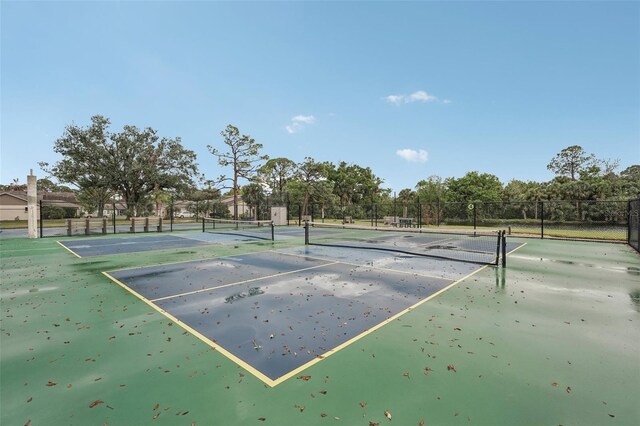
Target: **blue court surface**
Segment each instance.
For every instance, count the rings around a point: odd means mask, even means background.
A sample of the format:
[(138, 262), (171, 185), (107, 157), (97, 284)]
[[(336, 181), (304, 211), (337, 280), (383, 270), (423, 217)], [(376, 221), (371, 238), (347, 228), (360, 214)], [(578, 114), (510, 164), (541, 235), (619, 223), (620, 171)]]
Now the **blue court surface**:
[(266, 252), (108, 272), (107, 276), (162, 312), (268, 384), (274, 386), (344, 346), (376, 329), (388, 321), (414, 308), (461, 278), (481, 269), (476, 265), (408, 256), (399, 257), (384, 253), (346, 249), (343, 253), (323, 247), (305, 247), (284, 252)]
[[(217, 244), (233, 244), (266, 241), (263, 235), (253, 235), (249, 233), (233, 233), (228, 231), (219, 233), (187, 233), (179, 235), (173, 234), (166, 234), (104, 238), (82, 239), (57, 242), (79, 257), (86, 257), (119, 254), (140, 252), (156, 250), (177, 249)], [(280, 235), (276, 234), (276, 240), (291, 238), (301, 234), (299, 230), (295, 232), (284, 232)]]

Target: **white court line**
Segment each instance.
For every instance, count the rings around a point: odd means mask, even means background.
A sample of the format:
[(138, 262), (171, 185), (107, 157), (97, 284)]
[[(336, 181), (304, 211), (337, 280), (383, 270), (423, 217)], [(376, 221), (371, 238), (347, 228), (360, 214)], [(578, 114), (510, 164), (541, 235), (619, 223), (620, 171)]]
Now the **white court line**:
[(234, 286), (262, 280), (266, 279), (273, 278), (305, 271), (324, 267), (328, 266), (333, 265), (340, 262), (328, 262), (323, 264), (291, 271), (284, 272), (276, 274), (260, 277), (250, 279), (232, 283), (211, 287), (197, 290), (164, 297), (149, 300), (152, 302), (156, 302), (174, 298), (196, 294), (212, 290)]
[[(421, 273), (405, 271), (379, 267), (368, 264), (364, 264), (366, 265), (342, 261), (341, 260), (337, 261), (334, 260), (335, 263), (338, 263), (350, 266), (362, 267), (364, 266), (378, 270), (386, 272), (403, 274), (420, 276), (427, 278), (433, 278), (446, 280), (453, 281), (460, 278), (445, 276), (438, 276)], [(297, 257), (307, 258), (315, 260), (325, 261), (329, 261), (333, 260), (314, 256), (299, 254), (283, 252), (284, 251), (273, 251), (276, 253)], [(417, 256), (414, 258), (418, 259), (425, 256)], [(441, 260), (439, 259), (433, 259), (436, 260)]]

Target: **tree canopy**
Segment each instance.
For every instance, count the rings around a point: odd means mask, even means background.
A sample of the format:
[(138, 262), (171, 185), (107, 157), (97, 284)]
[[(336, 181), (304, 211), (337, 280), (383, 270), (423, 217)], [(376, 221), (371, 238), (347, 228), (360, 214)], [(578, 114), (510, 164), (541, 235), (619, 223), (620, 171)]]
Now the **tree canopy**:
[(192, 186), (197, 173), (196, 154), (182, 146), (180, 138), (168, 138), (158, 136), (157, 131), (151, 128), (140, 129), (127, 124), (120, 133), (109, 133), (110, 120), (102, 116), (97, 115), (91, 118), (92, 124), (85, 128), (75, 125), (68, 125), (63, 134), (54, 144), (54, 151), (62, 156), (62, 159), (51, 166), (47, 163), (40, 163), (41, 168), (62, 182), (72, 184), (89, 197), (91, 193), (95, 194), (94, 203), (98, 205), (103, 202), (109, 192), (117, 194), (126, 203), (129, 215), (145, 215), (152, 209), (151, 195), (153, 191), (168, 190), (183, 191)]

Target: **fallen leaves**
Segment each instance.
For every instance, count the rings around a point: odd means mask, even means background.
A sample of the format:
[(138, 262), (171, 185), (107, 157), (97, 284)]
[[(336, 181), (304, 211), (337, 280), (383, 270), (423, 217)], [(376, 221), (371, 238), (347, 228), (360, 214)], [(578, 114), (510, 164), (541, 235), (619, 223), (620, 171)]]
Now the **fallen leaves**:
[(58, 385), (57, 384), (57, 382), (49, 380), (46, 385), (46, 386), (50, 387)]
[(104, 401), (100, 400), (95, 400), (89, 404), (89, 408), (93, 408), (99, 405), (104, 403)]
[(389, 420), (391, 421), (392, 419), (392, 415), (390, 411), (386, 410), (384, 412), (385, 417)]
[(447, 370), (450, 371), (457, 372), (455, 367), (451, 364), (450, 364), (447, 366)]
[(309, 381), (311, 377), (310, 375), (301, 375), (296, 378), (304, 381)]

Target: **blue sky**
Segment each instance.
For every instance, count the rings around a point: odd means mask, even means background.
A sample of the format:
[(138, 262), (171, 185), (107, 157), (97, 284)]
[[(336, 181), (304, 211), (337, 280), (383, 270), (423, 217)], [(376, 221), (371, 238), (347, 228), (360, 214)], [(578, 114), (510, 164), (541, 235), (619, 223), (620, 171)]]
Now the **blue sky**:
[(220, 133), (230, 122), (264, 145), (263, 154), (300, 161), (307, 155), (321, 161), (354, 163), (372, 168), (396, 192), (432, 175), (460, 177), (470, 170), (495, 174), (505, 183), (512, 179), (545, 181), (554, 177), (545, 167), (562, 148), (577, 144), (601, 158), (620, 158), (622, 169), (640, 162), (640, 2), (483, 2), (461, 3), (421, 2), (334, 2), (330, 3), (284, 2), (234, 3), (200, 2), (1, 2), (1, 182), (24, 181), (30, 167), (41, 177), (37, 162), (58, 160), (52, 146), (67, 124), (87, 125), (96, 113), (110, 118), (114, 132), (126, 124), (157, 129), (162, 136), (182, 138), (184, 146), (197, 152), (201, 172), (211, 179), (225, 172), (206, 149), (207, 143), (223, 149)]

